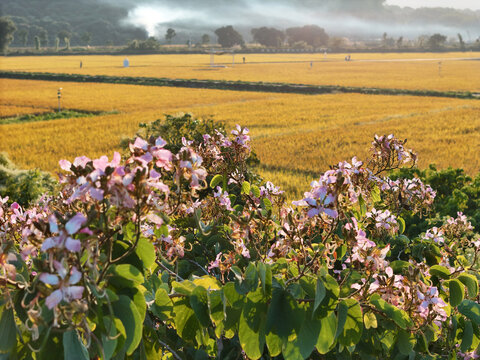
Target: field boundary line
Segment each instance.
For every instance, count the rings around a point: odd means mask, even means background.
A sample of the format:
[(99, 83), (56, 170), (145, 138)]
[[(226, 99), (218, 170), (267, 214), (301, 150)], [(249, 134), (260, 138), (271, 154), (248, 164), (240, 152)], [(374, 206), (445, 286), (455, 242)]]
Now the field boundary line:
[(313, 85), (286, 83), (256, 82), (217, 80), (180, 79), (145, 77), (135, 77), (95, 75), (66, 74), (42, 72), (22, 72), (0, 71), (0, 78), (9, 79), (32, 80), (90, 83), (101, 83), (135, 85), (192, 88), (237, 91), (269, 92), (276, 93), (291, 93), (309, 95), (313, 95), (339, 93), (356, 93), (372, 95), (397, 95), (452, 98), (471, 99), (480, 100), (480, 93), (453, 91), (446, 92), (433, 90), (420, 90), (402, 89), (359, 87), (342, 86), (334, 85)]

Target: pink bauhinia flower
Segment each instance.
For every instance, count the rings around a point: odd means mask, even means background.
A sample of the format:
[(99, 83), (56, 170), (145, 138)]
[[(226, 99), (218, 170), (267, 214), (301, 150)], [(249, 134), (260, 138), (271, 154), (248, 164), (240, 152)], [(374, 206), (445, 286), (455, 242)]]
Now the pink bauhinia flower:
[(81, 272), (76, 267), (72, 267), (70, 274), (61, 262), (54, 260), (53, 265), (58, 274), (43, 273), (39, 275), (39, 280), (46, 284), (59, 287), (47, 297), (45, 303), (48, 308), (51, 309), (58, 305), (63, 300), (70, 303), (73, 300), (81, 299), (84, 290), (84, 286), (71, 286), (76, 284), (81, 280), (82, 276)]

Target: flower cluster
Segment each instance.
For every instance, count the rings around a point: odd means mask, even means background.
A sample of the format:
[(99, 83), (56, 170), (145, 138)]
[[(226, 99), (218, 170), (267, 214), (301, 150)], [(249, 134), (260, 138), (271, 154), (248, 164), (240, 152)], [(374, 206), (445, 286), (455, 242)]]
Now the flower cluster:
[(443, 244), (445, 240), (444, 237), (444, 233), (443, 229), (437, 227), (433, 227), (433, 228), (427, 230), (427, 231), (423, 237), (426, 240), (431, 240), (435, 242), (436, 243)]
[(442, 227), (443, 231), (448, 238), (452, 239), (459, 238), (472, 231), (473, 227), (471, 223), (467, 218), (462, 212), (457, 212), (457, 218), (449, 217), (446, 222)]
[(447, 314), (444, 308), (448, 306), (447, 305), (442, 298), (439, 297), (439, 293), (437, 287), (433, 286), (428, 286), (423, 291), (417, 290), (417, 294), (418, 298), (421, 302), (418, 308), (419, 315), (426, 320), (433, 321), (437, 326), (441, 327), (441, 323), (447, 319)]
[(425, 185), (419, 178), (407, 179), (399, 179), (394, 181), (387, 177), (387, 178), (379, 180), (379, 186), (385, 195), (385, 201), (390, 207), (398, 212), (402, 210), (410, 211), (414, 213), (418, 213), (429, 209), (433, 203), (436, 193), (429, 185)]
[(198, 151), (206, 160), (205, 167), (209, 172), (217, 174), (228, 174), (230, 178), (226, 179), (228, 183), (242, 183), (245, 179), (245, 175), (247, 171), (246, 161), (251, 155), (250, 137), (248, 136), (249, 130), (238, 125), (231, 133), (235, 137), (232, 139), (216, 130), (214, 134), (207, 134), (203, 136), (203, 142), (198, 147)]
[(385, 210), (383, 211), (372, 208), (372, 210), (366, 213), (366, 217), (370, 219), (373, 222), (376, 229), (383, 230), (388, 232), (395, 233), (398, 229), (398, 223), (395, 215), (391, 214), (390, 210)]
[(311, 190), (304, 194), (304, 199), (292, 203), (297, 206), (309, 206), (307, 213), (310, 218), (317, 215), (326, 216), (334, 219), (339, 216), (339, 210), (348, 209), (350, 205), (357, 203), (359, 198), (365, 190), (363, 181), (368, 177), (368, 171), (362, 167), (363, 163), (354, 156), (351, 163), (346, 162), (341, 162), (334, 168), (325, 172), (318, 181), (311, 182)]
[(372, 143), (371, 151), (372, 155), (371, 168), (376, 170), (378, 172), (396, 168), (409, 162), (415, 164), (417, 157), (413, 151), (404, 147), (406, 140), (403, 141), (395, 138), (393, 134), (380, 136), (375, 135), (374, 140)]

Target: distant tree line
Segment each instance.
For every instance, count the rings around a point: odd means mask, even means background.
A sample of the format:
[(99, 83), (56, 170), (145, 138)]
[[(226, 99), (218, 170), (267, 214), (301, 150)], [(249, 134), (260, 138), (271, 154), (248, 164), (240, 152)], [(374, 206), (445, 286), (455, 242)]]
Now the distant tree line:
[(34, 47), (55, 47), (68, 48), (70, 44), (74, 46), (101, 45), (124, 45), (129, 41), (135, 39), (145, 40), (148, 36), (145, 30), (141, 28), (127, 25), (121, 22), (128, 16), (128, 10), (112, 2), (101, 2), (94, 0), (2, 0), (2, 14), (7, 15), (16, 27), (14, 38), (11, 42), (11, 46)]

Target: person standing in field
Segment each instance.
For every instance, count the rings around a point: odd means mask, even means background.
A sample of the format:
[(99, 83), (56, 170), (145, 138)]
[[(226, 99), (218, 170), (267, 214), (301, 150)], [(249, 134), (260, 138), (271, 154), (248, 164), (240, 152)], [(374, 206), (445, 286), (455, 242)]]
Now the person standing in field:
[(83, 66), (83, 63), (84, 62), (80, 61), (80, 70)]

